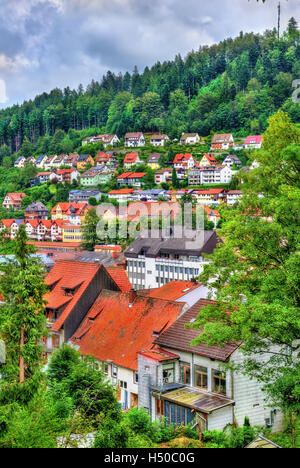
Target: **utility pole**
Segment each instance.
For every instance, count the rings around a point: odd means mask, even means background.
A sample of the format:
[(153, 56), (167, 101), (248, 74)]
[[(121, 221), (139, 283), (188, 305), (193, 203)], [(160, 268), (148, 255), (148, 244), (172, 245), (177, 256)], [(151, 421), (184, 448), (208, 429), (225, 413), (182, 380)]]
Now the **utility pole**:
[(280, 27), (281, 11), (281, 5), (279, 1), (278, 8), (278, 40), (280, 37)]

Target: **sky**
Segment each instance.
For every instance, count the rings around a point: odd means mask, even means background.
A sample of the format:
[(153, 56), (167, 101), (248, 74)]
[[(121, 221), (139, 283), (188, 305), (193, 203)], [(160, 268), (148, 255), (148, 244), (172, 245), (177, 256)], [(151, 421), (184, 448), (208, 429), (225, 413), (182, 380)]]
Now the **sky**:
[[(77, 89), (81, 82), (85, 87), (92, 79), (99, 80), (109, 70), (116, 73), (127, 71), (131, 72), (136, 64), (140, 72), (146, 66), (151, 66), (157, 61), (172, 60), (178, 52), (184, 56), (192, 50), (197, 50), (200, 45), (211, 45), (229, 37), (236, 37), (240, 31), (249, 32), (262, 32), (277, 25), (277, 10), (278, 0), (266, 0), (265, 4), (252, 0), (0, 0), (0, 108), (6, 107), (33, 98), (37, 95), (57, 87), (62, 89), (68, 86)], [(288, 20), (293, 15), (300, 24), (300, 0), (281, 0), (282, 12), (282, 29), (286, 28)]]

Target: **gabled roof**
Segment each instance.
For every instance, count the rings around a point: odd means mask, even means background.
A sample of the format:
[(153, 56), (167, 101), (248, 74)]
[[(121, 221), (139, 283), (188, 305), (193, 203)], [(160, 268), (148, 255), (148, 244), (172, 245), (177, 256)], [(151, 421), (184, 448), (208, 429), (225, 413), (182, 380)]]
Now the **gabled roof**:
[(127, 273), (125, 269), (121, 266), (114, 266), (110, 267), (107, 267), (106, 270), (117, 285), (122, 293), (127, 293), (132, 290), (132, 286), (127, 275)]
[(214, 155), (207, 153), (205, 155), (204, 153), (202, 160), (205, 157), (211, 165), (216, 165), (218, 164), (216, 159), (215, 159)]
[(15, 221), (15, 219), (2, 219), (1, 222), (5, 228), (10, 228), (11, 226)]
[(138, 173), (129, 172), (125, 173), (121, 174), (123, 175), (118, 176), (118, 179), (137, 179), (142, 178), (147, 174), (145, 173)]
[[(45, 281), (48, 286), (54, 286), (50, 292), (46, 294), (44, 298), (48, 303), (47, 307), (55, 309), (60, 308), (63, 304), (67, 304), (63, 311), (52, 327), (52, 331), (59, 331), (85, 291), (92, 280), (102, 267), (101, 264), (73, 261), (68, 261), (58, 261), (46, 278)], [(73, 296), (66, 296), (63, 288), (71, 287), (77, 287), (77, 290)]]
[(125, 139), (131, 139), (135, 140), (136, 139), (140, 139), (143, 135), (143, 133), (141, 132), (129, 132), (125, 134)]
[(186, 162), (192, 158), (193, 158), (192, 154), (176, 154), (173, 163), (174, 161), (174, 164), (178, 163), (177, 164)]
[(219, 144), (229, 142), (233, 136), (231, 135), (233, 134), (229, 133), (227, 134), (215, 134), (212, 140), (212, 144)]
[(126, 154), (124, 161), (124, 164), (132, 164), (137, 163), (135, 162), (139, 159), (139, 155), (136, 151), (135, 153), (130, 153)]
[(153, 153), (152, 155), (151, 153), (148, 159), (148, 163), (158, 163), (162, 155), (159, 153)]
[(172, 324), (182, 312), (184, 304), (141, 296), (132, 297), (132, 295), (104, 290), (99, 296), (83, 322), (72, 338), (72, 342), (79, 347), (81, 355), (90, 355), (103, 362), (110, 360), (115, 364), (122, 367), (134, 370), (138, 369), (137, 356), (138, 352), (148, 349), (152, 344), (154, 332), (160, 332)]
[(7, 196), (8, 196), (13, 204), (19, 204), (24, 197), (26, 197), (26, 194), (24, 193), (7, 193), (6, 197)]
[(191, 328), (185, 328), (185, 325), (189, 323), (193, 323), (200, 311), (201, 307), (215, 303), (216, 302), (204, 299), (201, 299), (186, 312), (171, 326), (156, 339), (154, 342), (160, 346), (170, 348), (174, 350), (179, 350), (193, 353), (208, 357), (212, 359), (216, 359), (224, 362), (228, 360), (233, 352), (239, 347), (239, 345), (231, 342), (224, 345), (224, 347), (218, 346), (212, 346), (210, 347), (204, 343), (197, 346), (191, 346), (191, 341), (198, 337), (202, 331)]
[(251, 136), (248, 136), (245, 141), (245, 144), (258, 144), (262, 143), (263, 136), (261, 135), (255, 135)]
[(201, 286), (199, 283), (188, 281), (171, 281), (159, 288), (153, 290), (147, 293), (148, 297), (158, 298), (162, 299), (175, 301), (194, 290)]
[(71, 210), (74, 214), (78, 215), (82, 215), (84, 211), (88, 206), (87, 202), (73, 203), (66, 203), (62, 202), (64, 203), (58, 203), (51, 211), (51, 215), (55, 215), (58, 208), (59, 206), (63, 214), (71, 214)]

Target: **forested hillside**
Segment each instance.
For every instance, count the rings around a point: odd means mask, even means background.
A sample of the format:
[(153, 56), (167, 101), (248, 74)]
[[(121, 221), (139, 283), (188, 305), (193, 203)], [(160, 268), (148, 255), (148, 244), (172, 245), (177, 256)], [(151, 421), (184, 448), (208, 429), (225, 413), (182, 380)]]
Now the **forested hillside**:
[[(278, 39), (276, 30), (267, 31), (262, 35), (251, 33), (246, 34), (240, 33), (239, 37), (226, 39), (217, 45), (200, 47), (198, 51), (193, 51), (184, 59), (178, 54), (174, 61), (158, 62), (151, 68), (146, 67), (142, 74), (136, 69), (131, 73), (115, 75), (109, 71), (100, 82), (92, 81), (85, 91), (81, 84), (76, 91), (69, 88), (63, 90), (55, 89), (48, 94), (44, 93), (33, 100), (0, 111), (0, 162), (5, 155), (21, 150), (24, 137), (30, 139), (33, 153), (46, 153), (56, 149), (55, 142), (59, 141), (61, 152), (70, 152), (80, 144), (80, 139), (96, 131), (115, 133), (122, 137), (125, 132), (133, 130), (148, 131), (164, 131), (172, 138), (176, 138), (184, 131), (197, 132), (204, 137), (216, 131), (232, 131), (238, 137), (265, 132), (267, 120), (280, 106), (288, 113), (294, 122), (300, 121), (300, 107), (290, 99), (294, 91), (292, 81), (300, 77), (300, 36), (296, 21), (292, 18), (285, 33)], [(61, 132), (57, 135), (57, 130), (63, 130), (65, 134)]]

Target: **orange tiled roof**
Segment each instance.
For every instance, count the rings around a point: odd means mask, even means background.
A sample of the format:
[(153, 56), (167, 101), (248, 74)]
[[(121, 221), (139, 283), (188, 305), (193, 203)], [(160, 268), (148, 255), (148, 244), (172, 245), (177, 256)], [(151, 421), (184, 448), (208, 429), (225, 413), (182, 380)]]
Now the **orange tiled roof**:
[(175, 301), (181, 297), (195, 289), (196, 289), (201, 285), (198, 283), (187, 281), (171, 281), (163, 286), (152, 291), (146, 296), (150, 297), (163, 299)]
[(131, 164), (135, 163), (137, 159), (139, 156), (139, 154), (137, 153), (130, 153), (126, 154), (124, 161), (125, 164), (130, 164), (131, 162)]
[(192, 154), (176, 154), (174, 159), (174, 163), (182, 163), (189, 160), (192, 156)]
[(149, 297), (137, 296), (133, 302), (130, 294), (121, 293), (104, 290), (98, 297), (83, 323), (72, 337), (72, 342), (79, 346), (81, 355), (90, 355), (103, 362), (111, 360), (117, 365), (134, 370), (138, 369), (137, 353), (151, 347), (153, 340), (153, 332), (159, 333), (167, 328), (175, 321), (182, 311), (184, 304)]
[[(47, 276), (45, 281), (48, 286), (55, 284), (53, 290), (45, 295), (45, 299), (48, 303), (47, 307), (57, 309), (63, 305), (67, 304), (64, 310), (54, 324), (52, 328), (53, 331), (59, 331), (90, 283), (97, 273), (102, 267), (102, 265), (93, 263), (74, 261), (58, 261)], [(77, 290), (73, 296), (65, 296), (63, 288), (71, 285), (79, 286)]]
[(127, 273), (125, 269), (121, 266), (113, 266), (115, 267), (110, 267), (106, 268), (107, 271), (111, 277), (117, 285), (122, 293), (127, 293), (132, 290), (132, 286), (127, 275)]

